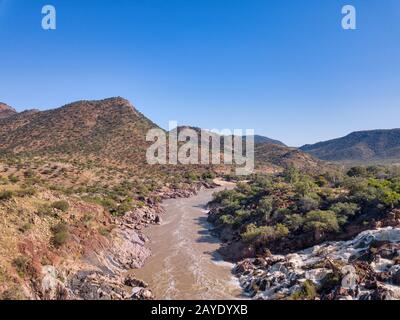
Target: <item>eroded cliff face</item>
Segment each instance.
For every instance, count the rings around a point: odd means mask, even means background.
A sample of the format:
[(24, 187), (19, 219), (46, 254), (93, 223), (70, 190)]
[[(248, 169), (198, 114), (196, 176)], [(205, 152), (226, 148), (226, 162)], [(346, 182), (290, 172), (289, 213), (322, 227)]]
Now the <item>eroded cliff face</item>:
[(38, 251), (46, 251), (36, 242), (31, 244), (31, 248), (26, 248), (22, 251), (29, 262), (29, 271), (17, 280), (22, 287), (25, 298), (30, 299), (68, 300), (72, 299), (99, 300), (152, 299), (152, 294), (147, 285), (132, 275), (126, 275), (127, 271), (136, 268), (140, 268), (151, 254), (144, 244), (149, 240), (138, 230), (140, 226), (146, 226), (161, 221), (162, 208), (158, 205), (151, 207), (145, 208), (128, 213), (123, 217), (104, 223), (104, 227), (113, 227), (112, 231), (106, 236), (95, 236), (91, 238), (80, 237), (78, 233), (74, 232), (68, 245), (63, 251), (56, 252), (50, 249), (46, 254), (53, 256), (45, 263), (38, 263), (35, 258), (34, 253)]
[(255, 299), (307, 299), (348, 300), (400, 300), (400, 228), (392, 227), (378, 229), (365, 231), (350, 241), (330, 242), (288, 255), (270, 255), (264, 258), (250, 259), (244, 260), (237, 265), (234, 271), (246, 293)]

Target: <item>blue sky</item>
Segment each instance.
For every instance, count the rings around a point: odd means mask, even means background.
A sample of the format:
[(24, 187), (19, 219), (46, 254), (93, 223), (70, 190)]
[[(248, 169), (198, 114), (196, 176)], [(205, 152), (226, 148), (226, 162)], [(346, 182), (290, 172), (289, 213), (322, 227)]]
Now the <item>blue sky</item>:
[[(257, 133), (281, 140), (290, 145), (296, 146), (342, 136), (356, 130), (400, 127), (400, 2), (396, 0), (298, 0), (109, 0), (0, 0), (0, 100), (16, 107), (19, 111), (29, 108), (50, 109), (76, 100), (123, 96), (130, 100), (140, 111), (163, 127), (167, 127), (170, 120), (206, 128), (254, 128)], [(57, 8), (57, 31), (45, 31), (41, 29), (41, 7), (51, 3)], [(357, 10), (357, 31), (346, 31), (341, 28), (341, 7), (346, 4), (353, 4)]]

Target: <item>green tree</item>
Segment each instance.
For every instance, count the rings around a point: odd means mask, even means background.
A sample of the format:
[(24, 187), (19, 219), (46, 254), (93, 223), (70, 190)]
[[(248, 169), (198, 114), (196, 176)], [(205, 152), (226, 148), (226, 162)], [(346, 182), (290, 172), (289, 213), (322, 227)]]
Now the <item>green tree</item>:
[(271, 197), (265, 197), (260, 200), (257, 210), (258, 212), (262, 217), (262, 218), (265, 222), (269, 220), (270, 217), (273, 210), (273, 198)]
[(305, 222), (305, 231), (309, 231), (334, 232), (339, 231), (339, 226), (336, 214), (332, 211), (314, 210), (316, 211), (311, 211), (306, 215)]

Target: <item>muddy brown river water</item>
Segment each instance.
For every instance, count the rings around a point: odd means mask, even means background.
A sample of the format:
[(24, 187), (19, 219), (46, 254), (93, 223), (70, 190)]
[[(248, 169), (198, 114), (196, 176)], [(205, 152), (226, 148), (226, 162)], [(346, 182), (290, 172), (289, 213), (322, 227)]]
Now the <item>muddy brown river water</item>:
[(233, 264), (224, 261), (216, 251), (220, 245), (220, 241), (210, 233), (210, 226), (207, 221), (206, 205), (212, 198), (213, 193), (226, 187), (222, 187), (214, 190), (201, 190), (197, 196), (185, 199), (173, 199), (165, 201), (163, 205), (166, 211), (161, 225), (148, 228), (145, 233), (151, 240), (148, 245), (152, 251), (152, 255), (147, 261), (144, 267), (133, 271), (137, 277), (148, 282), (157, 299), (169, 300), (204, 299), (240, 299), (241, 289), (237, 280), (231, 273)]

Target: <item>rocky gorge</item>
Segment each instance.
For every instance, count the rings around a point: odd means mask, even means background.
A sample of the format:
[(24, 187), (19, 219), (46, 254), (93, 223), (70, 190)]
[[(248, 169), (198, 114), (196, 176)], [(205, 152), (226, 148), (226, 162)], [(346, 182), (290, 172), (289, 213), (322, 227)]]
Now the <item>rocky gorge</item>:
[[(113, 219), (114, 228), (107, 240), (100, 243), (88, 245), (80, 260), (76, 261), (70, 261), (54, 265), (45, 265), (38, 268), (37, 276), (23, 287), (25, 295), (31, 299), (60, 300), (148, 300), (154, 299), (154, 295), (146, 282), (136, 278), (134, 274), (128, 271), (142, 267), (151, 253), (145, 244), (150, 240), (141, 232), (150, 225), (158, 224), (162, 221), (163, 207), (158, 203), (151, 203), (144, 207)], [(164, 188), (156, 193), (162, 199), (187, 198), (194, 195), (203, 188), (214, 188), (215, 184), (205, 182), (193, 185), (190, 189), (183, 190)]]

